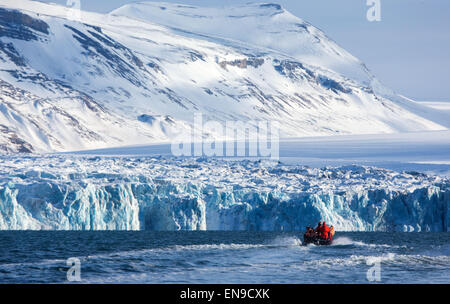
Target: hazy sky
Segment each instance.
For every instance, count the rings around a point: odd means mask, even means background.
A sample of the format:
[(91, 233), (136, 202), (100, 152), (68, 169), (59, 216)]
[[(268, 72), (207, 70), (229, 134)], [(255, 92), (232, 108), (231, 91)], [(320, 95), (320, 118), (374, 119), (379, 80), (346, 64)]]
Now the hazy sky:
[[(381, 22), (369, 22), (366, 17), (368, 7), (365, 0), (232, 0), (168, 0), (157, 2), (173, 2), (204, 6), (222, 6), (252, 2), (266, 2), (279, 3), (292, 13), (324, 31), (330, 37), (351, 53), (363, 61), (379, 80), (397, 92), (411, 98), (418, 100), (450, 101), (450, 0), (381, 0)], [(141, 1), (119, 0), (81, 0), (81, 9), (89, 11), (108, 12), (127, 3)], [(43, 0), (43, 2), (51, 2), (66, 4), (68, 0)]]

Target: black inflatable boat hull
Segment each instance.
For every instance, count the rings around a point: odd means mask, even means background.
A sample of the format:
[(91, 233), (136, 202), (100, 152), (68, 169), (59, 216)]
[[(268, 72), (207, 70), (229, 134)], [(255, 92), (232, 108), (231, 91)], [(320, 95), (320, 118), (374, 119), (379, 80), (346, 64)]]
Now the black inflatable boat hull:
[(314, 239), (308, 240), (304, 239), (303, 245), (305, 246), (309, 244), (313, 244), (319, 246), (323, 246), (330, 245), (332, 244), (332, 240), (318, 239)]

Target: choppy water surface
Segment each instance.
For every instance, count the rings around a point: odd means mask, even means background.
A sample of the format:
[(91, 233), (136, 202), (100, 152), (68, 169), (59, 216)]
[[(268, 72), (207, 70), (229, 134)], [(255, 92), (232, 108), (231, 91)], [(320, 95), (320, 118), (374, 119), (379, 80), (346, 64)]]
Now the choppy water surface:
[(301, 233), (289, 232), (75, 232), (0, 232), (0, 283), (67, 283), (68, 258), (77, 257), (81, 264), (80, 270), (82, 283), (318, 283), (368, 283), (367, 272), (370, 279), (381, 279), (380, 283), (450, 283), (450, 233), (338, 233), (333, 246), (301, 246)]

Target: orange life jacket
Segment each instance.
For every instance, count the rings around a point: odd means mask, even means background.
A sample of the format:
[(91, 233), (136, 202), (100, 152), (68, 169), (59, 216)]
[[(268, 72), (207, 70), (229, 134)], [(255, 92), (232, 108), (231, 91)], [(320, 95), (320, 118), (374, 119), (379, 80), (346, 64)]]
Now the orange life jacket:
[(331, 227), (330, 230), (329, 234), (329, 238), (332, 239), (334, 236), (335, 232), (334, 227)]
[(329, 227), (325, 224), (322, 224), (321, 231), (321, 238), (326, 239), (328, 239), (328, 236), (330, 231)]

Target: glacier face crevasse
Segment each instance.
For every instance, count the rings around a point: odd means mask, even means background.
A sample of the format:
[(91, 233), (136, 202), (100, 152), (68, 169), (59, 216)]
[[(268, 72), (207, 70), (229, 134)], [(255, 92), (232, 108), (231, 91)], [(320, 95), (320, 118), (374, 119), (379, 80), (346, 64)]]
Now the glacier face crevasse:
[[(322, 220), (335, 226), (337, 230), (358, 231), (450, 231), (450, 184), (448, 180), (411, 173), (395, 173), (388, 170), (356, 166), (316, 169), (278, 164), (265, 165), (259, 162), (234, 162), (158, 159), (125, 159), (117, 158), (71, 159), (51, 158), (22, 159), (23, 167), (17, 166), (2, 178), (0, 189), (0, 229), (18, 230), (27, 229), (72, 230), (301, 230)], [(133, 175), (113, 173), (117, 168), (125, 168), (142, 174)], [(31, 163), (44, 162), (39, 170), (24, 171)], [(18, 156), (2, 161), (4, 172), (10, 162), (17, 164)], [(203, 178), (195, 178), (196, 174), (201, 174)], [(110, 172), (101, 172), (103, 167)], [(243, 184), (238, 177), (248, 182)]]

